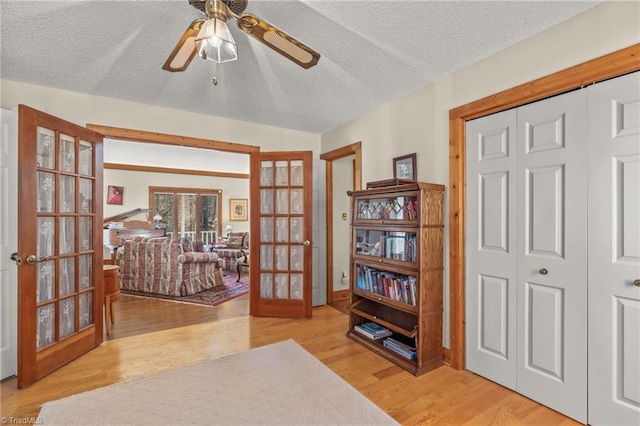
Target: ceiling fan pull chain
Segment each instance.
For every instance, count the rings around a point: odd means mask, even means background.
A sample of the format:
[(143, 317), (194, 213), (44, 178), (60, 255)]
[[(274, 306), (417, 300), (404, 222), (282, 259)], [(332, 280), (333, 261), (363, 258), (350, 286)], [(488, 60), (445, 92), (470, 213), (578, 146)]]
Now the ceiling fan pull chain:
[(213, 67), (213, 73), (212, 84), (215, 86), (217, 86), (218, 82), (217, 75), (217, 68), (218, 64), (217, 63), (213, 63), (212, 69)]

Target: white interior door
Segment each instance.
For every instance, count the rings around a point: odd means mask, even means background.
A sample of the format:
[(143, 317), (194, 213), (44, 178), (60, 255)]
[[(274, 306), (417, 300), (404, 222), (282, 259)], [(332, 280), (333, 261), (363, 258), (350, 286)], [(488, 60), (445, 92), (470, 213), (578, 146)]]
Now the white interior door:
[(587, 258), (586, 140), (587, 118), (586, 91), (580, 90), (518, 108), (518, 234), (517, 345), (518, 349), (517, 386), (518, 392), (584, 423), (587, 419), (587, 378), (587, 271), (585, 266)]
[(589, 424), (595, 424), (640, 425), (640, 288), (634, 285), (634, 280), (640, 280), (640, 73), (636, 73), (591, 86), (588, 90), (589, 107), (589, 286)]
[(313, 160), (313, 226), (312, 237), (313, 269), (312, 292), (312, 307), (325, 305), (327, 301), (326, 297), (327, 293), (326, 260), (324, 249), (326, 245), (326, 201), (325, 178), (325, 161), (317, 158)]
[(586, 94), (583, 90), (467, 122), (467, 309), (467, 365), (469, 369), (580, 421), (586, 421), (586, 295), (587, 289), (586, 248)]
[(17, 248), (17, 202), (18, 136), (17, 132), (18, 124), (17, 113), (2, 108), (0, 119), (0, 214), (0, 222), (0, 380), (17, 374), (17, 267), (10, 257)]
[(516, 389), (516, 262), (517, 258), (516, 247), (516, 110), (512, 109), (467, 123), (467, 203), (466, 278), (466, 363), (468, 369), (512, 389)]

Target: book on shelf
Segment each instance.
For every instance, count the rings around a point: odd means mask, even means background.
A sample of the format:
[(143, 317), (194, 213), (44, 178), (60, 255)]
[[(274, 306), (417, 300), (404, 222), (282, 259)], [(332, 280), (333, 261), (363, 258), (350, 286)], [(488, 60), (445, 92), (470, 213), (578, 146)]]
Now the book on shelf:
[(368, 254), (371, 255), (378, 255), (380, 243), (379, 241), (377, 242), (376, 242), (372, 249), (371, 248)]
[(388, 337), (382, 342), (385, 347), (409, 360), (416, 360), (416, 350), (414, 340), (398, 334)]
[(362, 325), (355, 325), (354, 328), (355, 331), (373, 340), (378, 340), (392, 335), (391, 331), (383, 327), (382, 327), (376, 331), (370, 328), (367, 328), (361, 324)]
[(371, 292), (377, 294), (411, 305), (416, 306), (417, 295), (416, 288), (416, 277), (393, 273), (394, 272), (383, 271), (363, 265), (357, 265), (356, 274), (356, 288)]
[(409, 360), (415, 360), (417, 355), (415, 350), (411, 351), (395, 345), (392, 341), (388, 340), (392, 338), (388, 337), (383, 341), (383, 346), (397, 354)]
[(367, 322), (365, 323), (360, 324), (360, 326), (374, 333), (386, 333), (390, 330), (374, 322)]

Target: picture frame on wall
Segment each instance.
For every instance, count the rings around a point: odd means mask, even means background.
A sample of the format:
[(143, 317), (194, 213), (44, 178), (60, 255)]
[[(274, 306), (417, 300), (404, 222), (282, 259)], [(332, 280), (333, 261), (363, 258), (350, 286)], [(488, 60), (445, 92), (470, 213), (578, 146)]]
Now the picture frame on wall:
[(124, 186), (118, 186), (108, 185), (107, 194), (107, 204), (121, 205), (123, 204), (124, 190)]
[(404, 179), (413, 181), (417, 181), (416, 153), (406, 155), (397, 157), (393, 159), (393, 175), (394, 179)]
[(244, 221), (248, 220), (248, 199), (230, 199), (229, 213), (230, 221)]

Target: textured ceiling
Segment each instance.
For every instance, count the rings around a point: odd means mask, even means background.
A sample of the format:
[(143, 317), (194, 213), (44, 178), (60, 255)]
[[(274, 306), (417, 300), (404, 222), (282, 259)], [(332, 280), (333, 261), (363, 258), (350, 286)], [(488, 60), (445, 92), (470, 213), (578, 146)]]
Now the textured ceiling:
[[(602, 1), (378, 1), (352, 0), (270, 1), (250, 0), (246, 10), (278, 27), (321, 53), (319, 64), (306, 71), (238, 30), (234, 21), (230, 27), (238, 46), (238, 61), (219, 65), (196, 57), (184, 73), (171, 73), (161, 70), (163, 63), (190, 22), (203, 15), (184, 0), (124, 1), (52, 1), (2, 0), (0, 4), (1, 50), (0, 75), (3, 79), (14, 80), (96, 95), (316, 133), (327, 131), (503, 49), (596, 5)], [(219, 83), (215, 87), (211, 82), (215, 73)]]

